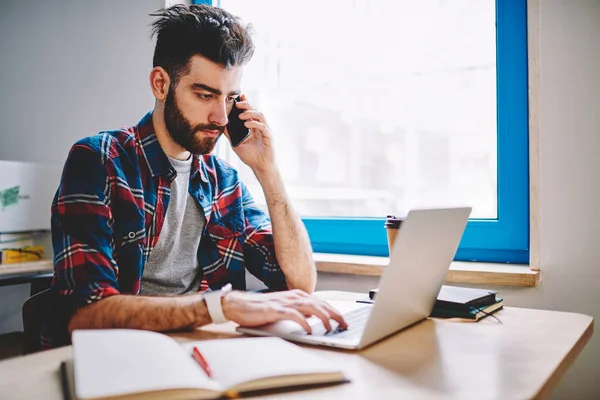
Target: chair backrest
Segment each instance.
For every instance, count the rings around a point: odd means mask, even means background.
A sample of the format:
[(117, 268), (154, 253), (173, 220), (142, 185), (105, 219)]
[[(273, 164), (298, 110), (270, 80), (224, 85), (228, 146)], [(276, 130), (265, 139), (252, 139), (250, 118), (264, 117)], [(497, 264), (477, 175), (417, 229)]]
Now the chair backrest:
[(50, 289), (46, 289), (28, 298), (22, 306), (22, 314), (24, 335), (23, 352), (25, 354), (29, 354), (40, 350), (40, 344), (39, 339), (41, 331), (42, 321), (43, 316), (46, 315), (48, 309), (50, 297)]

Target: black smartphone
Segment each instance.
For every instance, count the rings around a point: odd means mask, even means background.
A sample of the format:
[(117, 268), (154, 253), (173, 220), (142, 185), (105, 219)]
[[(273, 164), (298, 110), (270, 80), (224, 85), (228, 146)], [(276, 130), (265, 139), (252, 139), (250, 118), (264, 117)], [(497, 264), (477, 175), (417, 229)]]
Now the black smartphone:
[(245, 121), (240, 119), (238, 116), (246, 110), (239, 109), (236, 105), (239, 100), (239, 98), (234, 101), (233, 106), (228, 118), (227, 130), (229, 134), (230, 140), (232, 147), (236, 147), (246, 139), (250, 134), (250, 130), (244, 125)]

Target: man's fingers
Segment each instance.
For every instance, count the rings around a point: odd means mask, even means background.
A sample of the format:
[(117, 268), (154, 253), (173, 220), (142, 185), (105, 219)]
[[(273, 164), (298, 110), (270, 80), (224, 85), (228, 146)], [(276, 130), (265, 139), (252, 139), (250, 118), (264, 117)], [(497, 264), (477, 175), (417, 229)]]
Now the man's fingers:
[(251, 108), (251, 106), (248, 101), (242, 100), (244, 101), (239, 101), (235, 103), (235, 106), (240, 109), (243, 110), (250, 110)]
[(346, 329), (348, 328), (348, 323), (344, 320), (344, 316), (339, 311), (334, 308), (327, 302), (314, 295), (308, 295), (311, 299), (323, 308), (329, 313), (329, 318), (335, 321), (339, 324), (341, 328)]
[(330, 305), (328, 303), (324, 302), (325, 303), (321, 305), (329, 314), (331, 319), (335, 320), (339, 325), (341, 328), (346, 329), (348, 328), (348, 325), (344, 319), (341, 313)]
[[(330, 331), (332, 328), (332, 324), (331, 320), (335, 320), (343, 330), (348, 327), (343, 317), (338, 311), (326, 302), (318, 298), (300, 290), (291, 290), (282, 292), (263, 294), (246, 294), (243, 299), (247, 309), (238, 318), (231, 319), (243, 326), (257, 326), (266, 323), (274, 322), (282, 320), (290, 320), (299, 324), (307, 333), (311, 334), (312, 330), (307, 318), (313, 316), (319, 318), (322, 322), (326, 330)], [(235, 299), (235, 291), (227, 298)]]
[(261, 122), (246, 120), (244, 123), (245, 126), (250, 129), (256, 129), (262, 132), (264, 132), (268, 131), (267, 125)]
[(244, 120), (248, 120), (249, 119), (261, 122), (266, 124), (266, 120), (263, 114), (262, 113), (255, 110), (246, 110), (246, 111), (242, 113), (239, 117)]
[(324, 308), (327, 310), (330, 315), (330, 318), (334, 320), (339, 324), (341, 328), (345, 329), (349, 328), (341, 313), (327, 302), (315, 296), (311, 296), (314, 300)]
[(312, 330), (309, 324), (304, 316), (297, 310), (292, 308), (286, 307), (275, 308), (275, 315), (277, 320), (291, 320), (296, 322), (300, 324), (304, 329), (307, 333), (311, 334)]
[(322, 322), (327, 331), (329, 331), (332, 329), (330, 319), (330, 315), (328, 311), (310, 299), (305, 299), (292, 303), (291, 306), (297, 309), (305, 315), (313, 315), (319, 318)]

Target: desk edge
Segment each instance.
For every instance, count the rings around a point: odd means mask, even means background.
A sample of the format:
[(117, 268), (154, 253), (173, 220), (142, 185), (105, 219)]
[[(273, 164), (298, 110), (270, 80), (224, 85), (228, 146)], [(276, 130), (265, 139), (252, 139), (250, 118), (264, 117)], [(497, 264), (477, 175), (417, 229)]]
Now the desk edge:
[(588, 326), (576, 343), (562, 360), (559, 365), (538, 391), (533, 398), (536, 399), (543, 399), (548, 398), (560, 381), (560, 380), (565, 373), (571, 366), (578, 357), (587, 343), (588, 343), (593, 334), (594, 328), (594, 320), (590, 316), (590, 321)]

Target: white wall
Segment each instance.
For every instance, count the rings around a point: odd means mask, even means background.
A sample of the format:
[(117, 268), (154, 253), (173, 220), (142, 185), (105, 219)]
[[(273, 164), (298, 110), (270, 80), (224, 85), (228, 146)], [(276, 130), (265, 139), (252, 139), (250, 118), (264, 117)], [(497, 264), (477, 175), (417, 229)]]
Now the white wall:
[[(583, 313), (600, 319), (600, 0), (539, 0), (540, 22), (540, 200), (541, 231), (540, 252), (543, 283), (538, 288), (517, 288), (497, 287), (509, 306), (558, 310)], [(598, 371), (600, 356), (600, 341), (596, 333), (552, 395), (557, 399), (595, 399), (600, 397), (600, 375)], [(348, 290), (366, 291), (375, 284), (375, 279), (352, 277), (340, 281), (339, 276), (323, 273), (319, 278), (319, 288), (342, 288)]]
[[(79, 139), (106, 129), (113, 129), (134, 124), (154, 105), (147, 77), (152, 67), (153, 43), (150, 39), (149, 23), (153, 20), (148, 14), (164, 6), (164, 0), (0, 0), (0, 92), (2, 99), (0, 106), (0, 160), (32, 161), (62, 165), (72, 144)], [(0, 287), (0, 333), (21, 329), (20, 306), (29, 294), (28, 284), (9, 287)]]
[(2, 96), (0, 111), (0, 159), (62, 164), (71, 145), (78, 139), (106, 129), (113, 129), (134, 124), (153, 106), (153, 98), (149, 89), (148, 76), (152, 66), (153, 45), (148, 25), (153, 19), (148, 14), (164, 6), (164, 0), (25, 0), (2, 0), (0, 4), (0, 84)]
[[(135, 123), (153, 104), (147, 84), (147, 75), (151, 67), (152, 46), (147, 25), (151, 20), (146, 14), (162, 6), (160, 0), (38, 1), (2, 0), (0, 19), (0, 84), (3, 100), (0, 109), (0, 159), (27, 160), (62, 163), (71, 144), (79, 138), (97, 131)], [(600, 0), (540, 0), (541, 180), (541, 261), (544, 282), (539, 287), (526, 289), (498, 287), (508, 305), (579, 312), (600, 318), (600, 214), (598, 210), (600, 195), (600, 31)], [(594, 399), (600, 391), (600, 381), (595, 360), (600, 358), (600, 340), (593, 337), (557, 389), (553, 398)], [(376, 284), (376, 279), (322, 274), (318, 287), (365, 291)], [(0, 307), (4, 310), (12, 305), (17, 311), (28, 290), (17, 288), (0, 288)], [(14, 324), (19, 320), (3, 311), (0, 315), (0, 332), (4, 323)]]
[[(544, 271), (542, 286), (533, 292), (519, 291), (514, 294), (514, 304), (584, 313), (596, 318), (600, 318), (600, 215), (599, 211), (600, 187), (600, 55), (600, 0), (540, 0), (540, 134), (541, 265)], [(590, 341), (578, 361), (568, 373), (556, 393), (556, 398), (597, 398), (600, 388), (598, 361), (600, 357), (600, 341), (596, 334)]]

